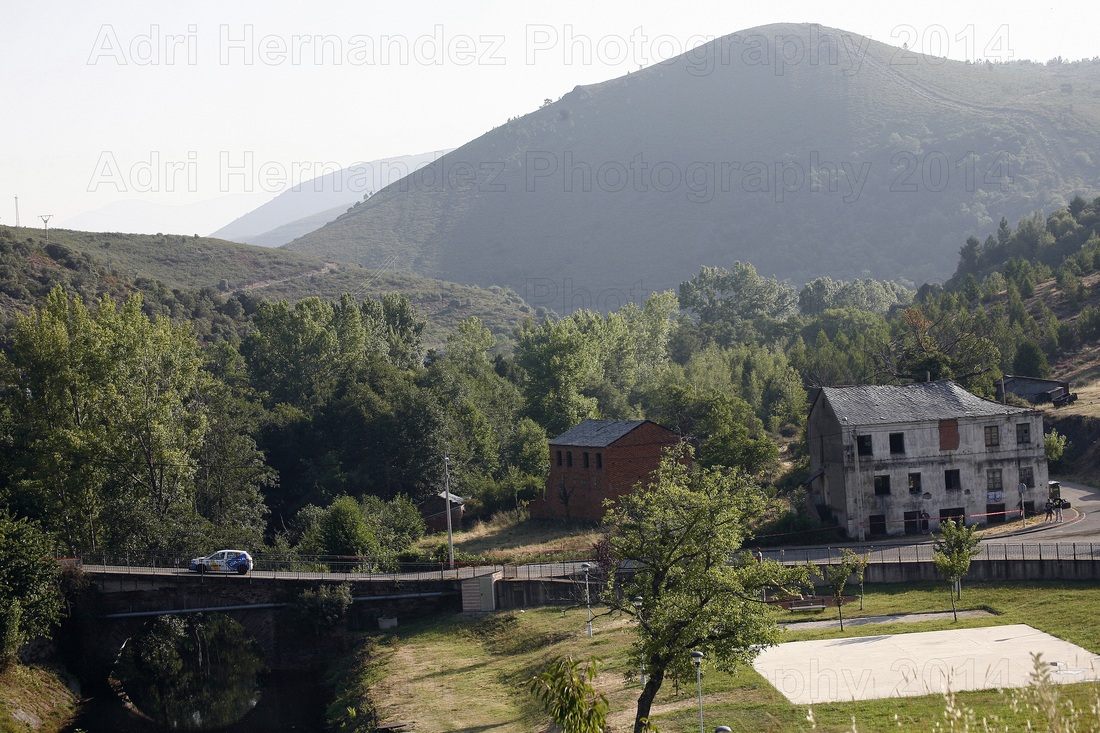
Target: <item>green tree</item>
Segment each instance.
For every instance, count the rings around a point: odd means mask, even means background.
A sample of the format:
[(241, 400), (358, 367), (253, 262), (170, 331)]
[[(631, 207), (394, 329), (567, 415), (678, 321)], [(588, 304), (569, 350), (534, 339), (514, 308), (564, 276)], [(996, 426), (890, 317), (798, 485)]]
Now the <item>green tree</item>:
[(1036, 342), (1029, 339), (1022, 342), (1018, 347), (1012, 365), (1013, 373), (1017, 375), (1044, 378), (1051, 377), (1052, 372), (1046, 356)]
[(1050, 463), (1055, 464), (1063, 458), (1067, 445), (1067, 438), (1052, 427), (1051, 432), (1044, 434), (1044, 445), (1046, 458)]
[(569, 656), (552, 661), (545, 670), (529, 680), (528, 686), (550, 716), (553, 723), (560, 726), (562, 733), (602, 733), (605, 729), (609, 707), (607, 699), (602, 693), (597, 693), (592, 684), (598, 675), (598, 660), (592, 659), (582, 667)]
[(692, 449), (684, 443), (666, 455), (652, 482), (621, 498), (605, 519), (612, 561), (609, 586), (603, 600), (612, 608), (634, 617), (638, 624), (638, 637), (632, 648), (633, 666), (644, 663), (649, 677), (638, 700), (634, 732), (644, 731), (653, 701), (667, 677), (686, 681), (694, 674), (689, 652), (700, 649), (720, 669), (728, 671), (751, 662), (761, 648), (776, 642), (779, 634), (770, 608), (760, 599), (762, 590), (778, 586), (789, 589), (806, 585), (809, 573), (805, 567), (789, 568), (770, 561), (757, 562), (746, 552), (738, 552), (769, 504), (764, 490), (739, 471), (725, 468), (692, 468)]
[(48, 635), (52, 627), (61, 618), (63, 609), (59, 583), (58, 563), (53, 559), (52, 539), (36, 524), (26, 519), (14, 519), (4, 510), (0, 515), (0, 669), (12, 662), (21, 646), (34, 637)]
[(164, 549), (186, 545), (193, 534), (196, 460), (208, 433), (207, 414), (200, 400), (203, 358), (190, 327), (174, 325), (162, 317), (152, 320), (144, 313), (141, 296), (131, 296), (120, 307), (105, 295), (91, 314), (81, 300), (54, 289), (44, 306), (16, 322), (11, 353), (0, 365), (12, 388), (3, 392), (17, 428), (12, 435), (12, 474), (20, 511), (39, 518), (59, 534), (71, 552), (113, 544), (117, 548)]
[(794, 288), (773, 278), (766, 278), (758, 274), (754, 266), (749, 263), (736, 262), (732, 270), (717, 267), (703, 266), (697, 276), (680, 284), (679, 300), (682, 307), (696, 315), (708, 339), (722, 345), (758, 338), (774, 331), (776, 325), (786, 321), (795, 314), (798, 298)]
[(557, 435), (583, 420), (597, 416), (597, 400), (584, 394), (583, 390), (596, 381), (599, 367), (598, 352), (593, 341), (579, 326), (576, 318), (567, 318), (555, 323), (548, 319), (537, 325), (527, 321), (520, 329), (515, 350), (515, 361), (525, 372), (523, 391), (527, 415), (540, 425), (551, 435)]
[(844, 627), (843, 612), (842, 608), (845, 587), (853, 574), (857, 574), (857, 580), (862, 587), (863, 572), (867, 566), (867, 558), (857, 554), (848, 548), (844, 548), (839, 564), (825, 566), (823, 572), (824, 577), (832, 592), (833, 597), (837, 605), (841, 631)]
[(354, 498), (347, 496), (336, 497), (330, 506), (318, 517), (316, 522), (306, 533), (303, 544), (305, 550), (319, 554), (343, 556), (351, 558), (366, 556), (376, 557), (380, 548), (359, 505)]
[(938, 571), (943, 574), (950, 587), (952, 609), (955, 621), (957, 621), (956, 594), (961, 601), (961, 580), (969, 570), (971, 560), (979, 553), (978, 546), (980, 539), (975, 533), (975, 526), (968, 527), (951, 519), (946, 519), (940, 523), (940, 535), (934, 542), (933, 561)]

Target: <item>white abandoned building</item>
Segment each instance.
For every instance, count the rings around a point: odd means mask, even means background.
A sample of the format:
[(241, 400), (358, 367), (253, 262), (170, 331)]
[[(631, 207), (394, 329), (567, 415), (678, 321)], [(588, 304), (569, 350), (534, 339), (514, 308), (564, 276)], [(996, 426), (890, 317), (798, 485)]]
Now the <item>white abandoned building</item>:
[(913, 534), (938, 529), (939, 519), (964, 516), (967, 524), (1004, 521), (1045, 503), (1048, 476), (1041, 415), (1033, 410), (1000, 404), (977, 397), (949, 380), (900, 386), (823, 387), (811, 405), (808, 426), (808, 443), (811, 461), (810, 500), (824, 517), (835, 518), (850, 536)]

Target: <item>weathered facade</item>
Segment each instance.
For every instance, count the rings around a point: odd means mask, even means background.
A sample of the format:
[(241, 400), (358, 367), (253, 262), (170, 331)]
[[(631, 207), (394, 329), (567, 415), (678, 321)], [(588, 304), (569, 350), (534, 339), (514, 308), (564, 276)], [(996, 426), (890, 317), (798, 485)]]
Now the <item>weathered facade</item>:
[(545, 490), (529, 504), (530, 517), (600, 521), (606, 512), (605, 500), (615, 500), (627, 493), (639, 482), (647, 482), (659, 465), (664, 450), (680, 441), (677, 434), (648, 420), (586, 420), (550, 441), (550, 470)]
[(808, 439), (811, 462), (810, 500), (822, 515), (836, 520), (850, 536), (914, 534), (937, 530), (940, 519), (963, 516), (967, 524), (1005, 521), (1044, 504), (1048, 477), (1041, 415), (1033, 410), (1000, 404), (977, 397), (948, 380), (902, 386), (864, 386), (821, 389), (811, 407), (808, 424)]

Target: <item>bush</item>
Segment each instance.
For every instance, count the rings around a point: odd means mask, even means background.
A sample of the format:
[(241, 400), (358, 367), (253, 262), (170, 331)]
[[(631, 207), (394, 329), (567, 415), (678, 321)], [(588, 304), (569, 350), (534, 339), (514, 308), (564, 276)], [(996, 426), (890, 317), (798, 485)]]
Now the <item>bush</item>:
[(345, 620), (352, 603), (351, 586), (347, 583), (327, 584), (303, 591), (300, 596), (291, 603), (289, 610), (293, 619), (301, 628), (311, 630), (315, 636), (320, 636)]

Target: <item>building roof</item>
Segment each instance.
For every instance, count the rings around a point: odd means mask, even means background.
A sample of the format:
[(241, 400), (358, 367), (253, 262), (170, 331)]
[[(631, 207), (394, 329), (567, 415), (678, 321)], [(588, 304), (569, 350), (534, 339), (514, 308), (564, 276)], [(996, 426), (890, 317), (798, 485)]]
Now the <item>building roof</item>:
[(1031, 412), (1028, 408), (1010, 406), (977, 397), (949, 380), (897, 386), (822, 387), (821, 393), (829, 402), (837, 418), (851, 425), (892, 424), (908, 422), (976, 417), (988, 417)]
[(607, 447), (649, 420), (595, 420), (589, 419), (584, 421), (549, 441), (553, 445), (560, 445), (590, 447)]

